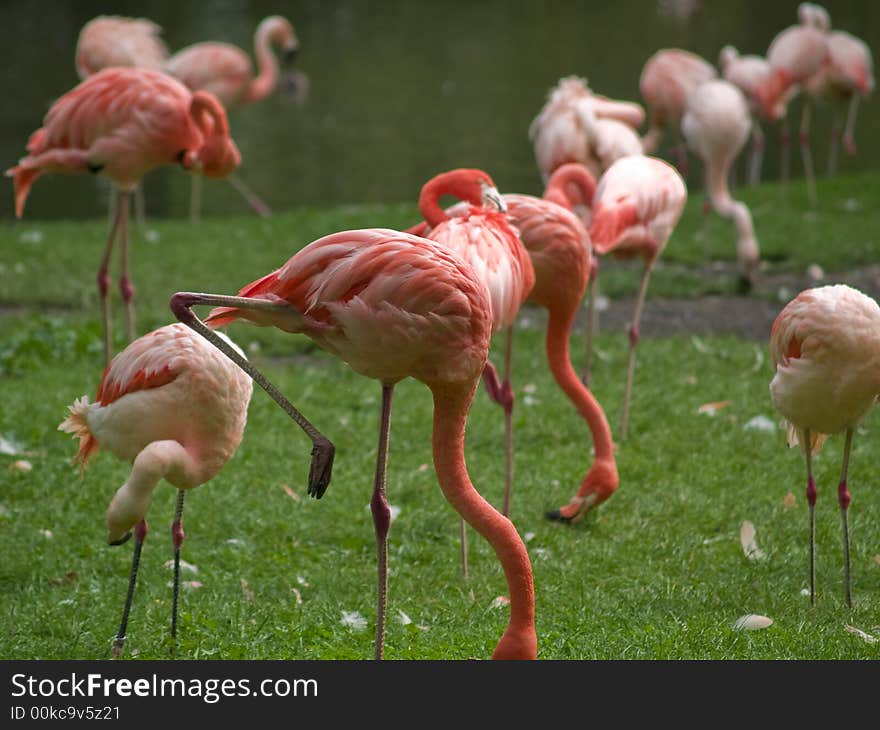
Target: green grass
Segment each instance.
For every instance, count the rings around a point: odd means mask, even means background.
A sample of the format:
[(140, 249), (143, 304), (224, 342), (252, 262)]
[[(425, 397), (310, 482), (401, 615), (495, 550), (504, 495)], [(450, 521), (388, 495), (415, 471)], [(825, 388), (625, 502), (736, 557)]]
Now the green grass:
[[(629, 436), (617, 451), (622, 486), (611, 499), (576, 527), (547, 522), (542, 513), (568, 502), (589, 463), (590, 436), (546, 371), (540, 329), (523, 329), (515, 342), (515, 481), (512, 516), (529, 547), (535, 578), (540, 659), (875, 659), (879, 649), (843, 629), (845, 623), (880, 634), (880, 502), (876, 497), (880, 462), (873, 453), (877, 416), (869, 416), (856, 438), (850, 473), (854, 609), (845, 607), (839, 514), (835, 497), (842, 439), (830, 439), (817, 459), (818, 599), (814, 608), (801, 592), (809, 583), (803, 461), (778, 430), (768, 433), (743, 428), (757, 414), (777, 421), (769, 400), (766, 345), (727, 337), (642, 339)], [(245, 437), (236, 456), (215, 479), (187, 496), (183, 558), (197, 567), (201, 588), (184, 591), (176, 657), (240, 659), (370, 659), (375, 613), (375, 547), (369, 509), (381, 389), (302, 338), (236, 324), (231, 331), (272, 379), (338, 446), (333, 481), (320, 502), (304, 495), (310, 443), (262, 391), (254, 392)], [(7, 309), (0, 338), (0, 433), (30, 455), (0, 457), (0, 656), (6, 659), (106, 657), (120, 618), (132, 548), (105, 545), (104, 510), (128, 468), (101, 452), (82, 479), (69, 465), (76, 443), (55, 429), (75, 396), (93, 393), (102, 370), (94, 272), (103, 244), (106, 222), (24, 222), (0, 231), (0, 305)], [(491, 605), (507, 588), (489, 545), (470, 531), (471, 580), (460, 578), (457, 516), (440, 495), (430, 463), (430, 396), (424, 385), (407, 380), (396, 389), (388, 480), (389, 500), (402, 511), (391, 527), (389, 619), (386, 656), (395, 659), (460, 659), (489, 656), (506, 623), (507, 611)], [(363, 225), (407, 226), (416, 216), (413, 205), (294, 211), (264, 221), (248, 218), (214, 219), (196, 227), (180, 221), (149, 221), (159, 241), (135, 243), (134, 270), (140, 332), (171, 321), (167, 300), (177, 290), (231, 291), (283, 262), (297, 248), (324, 233)], [(864, 176), (820, 184), (821, 205), (809, 226), (794, 184), (788, 206), (756, 207), (756, 224), (766, 251), (780, 254), (769, 266), (799, 268), (813, 262), (839, 272), (877, 259), (877, 216), (868, 214), (878, 178)], [(165, 483), (156, 492), (126, 647), (140, 658), (170, 657), (170, 534), (175, 491)], [(501, 499), (503, 426), (500, 411), (480, 390), (470, 416), (466, 457), (473, 482), (496, 505)], [(593, 389), (617, 431), (627, 344), (621, 332), (600, 335)], [(686, 270), (703, 260), (698, 203), (694, 197), (665, 256)], [(753, 521), (765, 561), (746, 560), (738, 543), (741, 521)], [(711, 255), (733, 257), (729, 228), (709, 222)], [(775, 623), (764, 631), (737, 632), (730, 625), (746, 612), (768, 615)], [(694, 296), (703, 290), (660, 272), (651, 287)], [(359, 611), (369, 623), (360, 633), (341, 625), (342, 611)], [(767, 184), (742, 196), (776, 201), (780, 191)], [(697, 413), (700, 404), (726, 400), (731, 404), (713, 416)], [(842, 213), (841, 200), (860, 199), (861, 211)], [(19, 457), (32, 462), (31, 472), (8, 468)], [(582, 353), (582, 334), (577, 332), (571, 349)], [(782, 501), (790, 491), (797, 501), (791, 509)], [(398, 622), (401, 610), (413, 623)]]

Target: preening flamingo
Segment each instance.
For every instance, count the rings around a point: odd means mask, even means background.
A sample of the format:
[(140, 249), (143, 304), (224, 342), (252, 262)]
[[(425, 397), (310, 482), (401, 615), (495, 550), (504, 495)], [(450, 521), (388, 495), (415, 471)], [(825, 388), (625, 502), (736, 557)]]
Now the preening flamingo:
[(815, 506), (817, 491), (810, 457), (819, 451), (827, 436), (846, 432), (838, 494), (842, 522), (847, 606), (852, 606), (847, 513), (851, 499), (847, 478), (852, 439), (856, 428), (874, 405), (880, 392), (880, 308), (873, 299), (848, 286), (834, 285), (805, 290), (789, 302), (776, 318), (770, 333), (770, 352), (776, 371), (770, 385), (771, 398), (775, 407), (787, 421), (789, 446), (799, 445), (805, 456), (807, 472), (806, 494), (810, 518), (810, 586), (811, 602), (815, 602)]
[(621, 439), (626, 439), (630, 401), (635, 365), (635, 352), (639, 337), (639, 323), (645, 301), (649, 277), (654, 265), (665, 247), (683, 211), (687, 196), (684, 180), (674, 167), (655, 157), (637, 155), (621, 158), (599, 180), (593, 200), (593, 214), (590, 233), (594, 251), (601, 255), (610, 254), (619, 258), (643, 257), (644, 271), (635, 306), (632, 323), (629, 330), (630, 350), (621, 426)]
[[(590, 428), (595, 451), (595, 460), (570, 503), (561, 509), (548, 512), (548, 518), (575, 523), (592, 508), (607, 500), (618, 487), (619, 481), (610, 428), (601, 405), (575, 373), (569, 355), (570, 332), (592, 272), (592, 251), (587, 230), (580, 218), (570, 211), (572, 201), (591, 203), (595, 182), (584, 166), (578, 163), (566, 163), (552, 174), (544, 199), (528, 195), (506, 194), (502, 196), (509, 220), (517, 230), (534, 268), (535, 283), (527, 300), (547, 309), (549, 314), (545, 342), (545, 351), (550, 369), (557, 383)], [(468, 216), (472, 205), (464, 201), (449, 208), (444, 213), (451, 218)], [(546, 197), (564, 200), (566, 204), (557, 204)]]
[[(484, 282), (460, 256), (436, 242), (388, 229), (366, 229), (332, 234), (307, 245), (278, 270), (243, 288), (238, 297), (182, 293), (174, 295), (171, 305), (177, 317), (222, 347), (224, 343), (190, 311), (195, 304), (217, 305), (207, 319), (212, 327), (221, 327), (238, 318), (309, 336), (319, 345), (347, 362), (357, 372), (382, 382), (382, 412), (373, 497), (371, 503), (376, 528), (379, 566), (376, 658), (383, 657), (387, 577), (387, 535), (391, 516), (384, 490), (393, 386), (405, 377), (414, 377), (428, 385), (434, 398), (433, 445), (434, 464), (441, 489), (453, 508), (491, 544), (503, 566), (510, 593), (510, 622), (492, 657), (500, 659), (536, 659), (537, 643), (534, 622), (534, 590), (529, 556), (514, 526), (476, 492), (467, 473), (464, 456), (466, 417), (487, 358), (493, 323), (491, 304)], [(241, 366), (249, 367), (245, 360), (236, 359)]]
[(718, 76), (716, 70), (708, 61), (689, 51), (674, 48), (658, 50), (646, 62), (640, 75), (639, 88), (649, 112), (649, 130), (641, 140), (644, 154), (655, 154), (666, 128), (670, 129), (676, 139), (675, 154), (679, 170), (686, 176), (686, 153), (679, 135), (681, 119), (684, 113), (688, 95), (701, 84)]
[(213, 479), (237, 450), (243, 436), (253, 382), (224, 355), (182, 324), (177, 323), (154, 330), (130, 343), (105, 369), (93, 404), (86, 395), (76, 400), (59, 429), (80, 438), (79, 449), (74, 461), (83, 469), (102, 447), (133, 466), (128, 478), (113, 496), (106, 514), (109, 544), (123, 544), (135, 530), (135, 546), (127, 596), (121, 624), (113, 646), (113, 656), (118, 656), (123, 649), (142, 548), (148, 530), (146, 520), (155, 489), (163, 478), (179, 490), (173, 527), (174, 565), (172, 636), (176, 636), (180, 553), (184, 537), (182, 514), (185, 492)]
[(719, 63), (723, 78), (738, 87), (745, 96), (749, 106), (752, 124), (752, 144), (748, 170), (748, 179), (750, 184), (755, 185), (760, 181), (762, 161), (765, 139), (760, 120), (765, 119), (756, 95), (757, 86), (770, 74), (770, 64), (764, 57), (756, 55), (740, 55), (735, 47), (728, 45), (723, 47), (719, 55)]
[[(257, 61), (258, 72), (255, 76), (250, 56), (233, 44), (218, 42), (200, 42), (181, 49), (164, 63), (165, 71), (177, 78), (193, 91), (208, 91), (214, 94), (228, 110), (264, 99), (274, 91), (279, 81), (279, 64), (273, 48), (279, 49), (286, 64), (295, 57), (300, 46), (291, 23), (281, 15), (265, 17), (258, 25), (254, 37), (254, 50)], [(246, 187), (240, 178), (231, 175), (230, 181), (258, 214), (265, 216), (270, 214), (268, 206)], [(198, 178), (193, 178), (191, 214), (194, 219), (198, 218), (200, 206), (200, 191)]]
[(749, 287), (754, 285), (760, 265), (759, 247), (748, 207), (740, 201), (734, 200), (729, 191), (728, 180), (730, 170), (737, 156), (747, 142), (752, 122), (746, 98), (736, 86), (726, 80), (718, 79), (703, 83), (690, 95), (681, 125), (682, 132), (689, 146), (703, 161), (709, 200), (718, 214), (733, 221), (737, 234), (737, 259), (742, 276)]
[[(513, 327), (520, 308), (534, 286), (535, 276), (531, 260), (516, 231), (507, 220), (503, 200), (490, 176), (482, 170), (458, 168), (437, 175), (423, 185), (419, 199), (419, 208), (427, 228), (423, 235), (454, 251), (472, 266), (489, 290), (494, 332), (506, 330), (506, 343), (503, 381), (499, 381), (495, 367), (488, 360), (484, 373), (484, 383), (491, 398), (502, 406), (505, 416), (505, 484), (502, 514), (508, 516), (512, 483), (512, 415), (514, 404), (514, 393), (510, 383), (512, 359)], [(446, 194), (470, 204), (463, 216), (452, 216), (441, 208), (439, 201)]]
[(132, 66), (160, 70), (168, 54), (168, 49), (160, 37), (162, 30), (160, 26), (146, 18), (132, 18), (115, 16), (99, 16), (91, 20), (83, 26), (78, 37), (75, 58), (75, 66), (80, 79), (84, 79), (108, 67)]
[[(781, 146), (783, 155), (781, 175), (783, 180), (788, 180), (788, 145), (787, 104), (810, 79), (820, 72), (828, 57), (827, 34), (830, 24), (827, 13), (819, 6), (809, 3), (803, 3), (798, 8), (799, 24), (788, 27), (776, 35), (770, 45), (766, 55), (770, 68), (770, 73), (757, 87), (755, 93), (765, 115), (772, 120), (782, 120)], [(811, 202), (816, 203), (816, 195), (809, 135), (811, 101), (808, 95), (803, 98), (801, 125), (799, 137), (808, 193)]]
[(210, 177), (225, 177), (239, 165), (241, 157), (229, 131), (225, 110), (212, 94), (204, 92), (192, 93), (178, 81), (160, 72), (147, 69), (121, 67), (105, 69), (89, 77), (54, 103), (45, 117), (43, 126), (31, 135), (27, 144), (28, 155), (5, 174), (14, 178), (16, 214), (20, 219), (31, 185), (45, 172), (72, 174), (89, 172), (107, 177), (117, 188), (116, 212), (97, 276), (103, 322), (105, 362), (109, 362), (111, 349), (110, 321), (107, 298), (109, 283), (108, 266), (116, 239), (120, 239), (121, 257), (120, 292), (126, 308), (126, 328), (129, 341), (134, 337), (134, 290), (129, 276), (128, 245), (129, 198), (144, 174), (162, 165), (179, 163), (185, 169)]
[(620, 155), (641, 152), (641, 144), (635, 131), (644, 121), (645, 113), (640, 105), (633, 102), (613, 100), (593, 92), (582, 77), (570, 76), (562, 78), (549, 94), (545, 104), (530, 125), (529, 135), (542, 179), (546, 183), (555, 169), (564, 163), (579, 162), (586, 165), (596, 177)]

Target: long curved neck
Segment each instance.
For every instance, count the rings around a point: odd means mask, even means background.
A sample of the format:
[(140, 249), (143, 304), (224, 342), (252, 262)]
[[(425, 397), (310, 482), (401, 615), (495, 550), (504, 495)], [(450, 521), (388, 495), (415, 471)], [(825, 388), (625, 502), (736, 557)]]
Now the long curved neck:
[[(467, 415), (478, 382), (475, 378), (472, 383), (462, 385), (430, 384), (434, 402), (433, 434), (432, 439), (435, 470), (443, 494), (456, 511), (491, 544), (503, 567), (510, 595), (510, 623), (503, 643), (511, 633), (534, 634), (534, 589), (530, 561), (524, 545), (511, 521), (489, 504), (475, 489), (469, 477), (465, 461), (465, 430)], [(496, 654), (503, 648), (500, 643)]]
[(420, 213), (432, 229), (449, 218), (439, 203), (441, 197), (446, 194), (456, 195), (453, 188), (448, 180), (441, 177), (432, 179), (425, 184), (421, 191), (418, 204)]
[(276, 87), (279, 74), (278, 62), (271, 47), (271, 36), (272, 30), (271, 26), (261, 24), (258, 28), (255, 35), (255, 54), (257, 61), (258, 74), (249, 84), (245, 98), (245, 102), (253, 102), (267, 97)]
[(551, 176), (544, 191), (543, 197), (567, 208), (572, 211), (576, 205), (584, 205), (591, 208), (596, 187), (596, 180), (585, 166), (574, 164), (560, 166)]
[(569, 351), (569, 339), (571, 327), (574, 320), (574, 311), (562, 312), (552, 308), (549, 313), (545, 343), (545, 350), (549, 366), (556, 382), (573, 404), (588, 426), (592, 435), (596, 459), (614, 463), (613, 441), (610, 427), (602, 407), (577, 375), (571, 363)]

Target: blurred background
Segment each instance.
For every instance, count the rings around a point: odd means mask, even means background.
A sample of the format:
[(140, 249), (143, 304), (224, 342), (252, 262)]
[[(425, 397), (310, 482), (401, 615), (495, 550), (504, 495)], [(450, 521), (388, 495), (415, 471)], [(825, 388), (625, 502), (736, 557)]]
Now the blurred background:
[[(720, 48), (731, 43), (742, 53), (764, 54), (776, 33), (797, 21), (797, 0), (648, 0), (515, 2), (491, 0), (433, 2), (428, 0), (311, 0), (93, 1), (5, 0), (0, 5), (5, 61), (0, 66), (5, 103), (0, 120), (0, 161), (6, 169), (23, 156), (28, 135), (39, 126), (52, 101), (78, 83), (73, 61), (78, 32), (87, 21), (101, 13), (149, 18), (163, 27), (163, 38), (172, 52), (201, 40), (233, 42), (253, 54), (253, 33), (260, 19), (278, 13), (291, 20), (301, 45), (294, 67), (307, 76), (310, 88), (304, 101), (282, 93), (230, 112), (232, 132), (244, 157), (240, 175), (276, 212), (296, 207), (415, 201), (422, 183), (437, 172), (454, 167), (481, 167), (491, 174), (502, 191), (538, 194), (542, 188), (528, 135), (528, 127), (560, 76), (585, 76), (594, 92), (642, 103), (638, 85), (642, 64), (658, 49), (671, 46), (692, 50), (717, 66)], [(90, 185), (60, 176), (45, 176), (28, 199), (27, 218), (57, 219), (106, 216), (108, 186)], [(144, 178), (149, 216), (186, 217), (189, 203), (189, 179), (177, 169), (167, 167)], [(880, 44), (880, 3), (876, 0), (825, 1), (833, 26), (863, 38), (877, 55)], [(856, 130), (857, 156), (841, 156), (839, 174), (876, 169), (880, 156), (880, 99), (871, 97), (861, 105)], [(223, 182), (206, 181), (203, 210), (206, 215), (248, 215), (247, 204)], [(815, 110), (813, 152), (818, 174), (824, 174), (830, 126), (828, 109)], [(763, 179), (775, 179), (779, 171), (778, 126), (769, 126)], [(13, 219), (12, 182), (7, 180), (7, 193), (0, 196), (0, 216)], [(792, 175), (803, 174), (796, 146), (792, 153)], [(800, 100), (790, 106), (795, 130), (800, 118)], [(671, 140), (668, 136), (659, 154), (670, 157)], [(691, 183), (700, 181), (697, 161), (692, 166)]]

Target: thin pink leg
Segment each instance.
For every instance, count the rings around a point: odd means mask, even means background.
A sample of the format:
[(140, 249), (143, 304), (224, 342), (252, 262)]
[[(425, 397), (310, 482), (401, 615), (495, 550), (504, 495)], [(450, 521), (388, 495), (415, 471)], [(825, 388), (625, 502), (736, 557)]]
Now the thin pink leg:
[(653, 260), (646, 262), (633, 316), (633, 321), (629, 329), (630, 349), (621, 426), (621, 440), (625, 440), (627, 433), (629, 409), (634, 376), (636, 347), (640, 338), (639, 324), (644, 306), (649, 279), (653, 265)]
[(816, 483), (812, 471), (812, 465), (810, 439), (810, 429), (805, 429), (802, 434), (807, 468), (807, 478), (806, 497), (809, 507), (809, 517), (810, 525), (809, 529), (810, 537), (810, 596), (811, 604), (815, 604), (816, 567), (815, 562), (815, 505), (817, 497), (817, 492)]
[(382, 384), (382, 408), (373, 495), (371, 501), (371, 507), (377, 544), (378, 561), (377, 620), (375, 643), (375, 660), (383, 660), (387, 605), (388, 563), (387, 535), (389, 531), (391, 515), (386, 493), (387, 459), (390, 431), (390, 423), (393, 385)]
[(811, 112), (811, 104), (809, 97), (805, 97), (803, 104), (800, 132), (800, 145), (806, 180), (808, 196), (811, 205), (815, 206), (817, 203), (817, 197), (810, 144), (809, 132)]
[(119, 285), (121, 297), (125, 307), (126, 325), (126, 334), (128, 342), (133, 341), (135, 332), (133, 299), (134, 295), (134, 288), (131, 283), (129, 271), (129, 228), (131, 192), (122, 192), (119, 198), (119, 205), (121, 209), (121, 218), (120, 229), (121, 233), (120, 258), (120, 276)]
[(111, 324), (108, 299), (109, 287), (109, 264), (117, 234), (120, 228), (124, 205), (122, 201), (123, 192), (119, 191), (116, 196), (115, 213), (108, 237), (107, 244), (97, 274), (97, 278), (102, 318), (104, 345), (105, 365), (110, 363), (112, 353), (112, 347)]
[(849, 428), (846, 432), (841, 478), (838, 488), (838, 498), (841, 512), (844, 555), (845, 581), (845, 595), (848, 608), (852, 608), (851, 573), (848, 522), (848, 510), (851, 500), (851, 495), (848, 490), (847, 477), (853, 434), (853, 429)]

